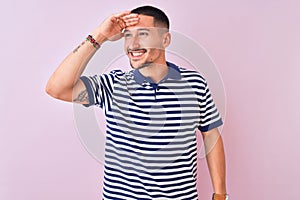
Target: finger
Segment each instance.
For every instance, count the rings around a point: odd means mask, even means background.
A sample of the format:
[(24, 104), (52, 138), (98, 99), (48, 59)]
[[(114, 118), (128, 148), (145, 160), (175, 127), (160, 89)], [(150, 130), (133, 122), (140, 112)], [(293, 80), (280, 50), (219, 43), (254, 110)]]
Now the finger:
[(134, 26), (134, 25), (138, 24), (139, 20), (139, 18), (138, 17), (132, 18), (130, 18), (124, 19), (124, 16), (123, 19), (125, 23), (126, 27), (130, 26)]
[(121, 26), (125, 26), (125, 22), (122, 18), (118, 18), (114, 16), (112, 18), (112, 22), (119, 25), (121, 28)]
[(121, 17), (125, 20), (130, 19), (139, 18), (139, 15), (135, 13), (130, 13), (132, 14), (128, 14)]
[(116, 21), (119, 26), (121, 30), (125, 28), (126, 26), (126, 22), (125, 24), (124, 20), (123, 20), (119, 18), (118, 17), (117, 21)]
[(139, 18), (133, 18), (124, 20), (122, 20), (126, 23), (139, 22)]
[(123, 21), (120, 23), (119, 24), (121, 28), (122, 31), (125, 27), (126, 29), (126, 23)]
[(137, 25), (139, 21), (130, 21), (125, 23), (126, 27), (128, 27), (132, 26)]

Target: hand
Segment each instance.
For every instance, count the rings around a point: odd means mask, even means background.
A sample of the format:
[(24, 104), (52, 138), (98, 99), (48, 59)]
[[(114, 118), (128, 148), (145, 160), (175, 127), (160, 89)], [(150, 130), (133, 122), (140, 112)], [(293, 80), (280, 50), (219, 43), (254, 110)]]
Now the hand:
[(96, 39), (97, 41), (97, 37), (99, 34), (105, 37), (105, 41), (106, 40), (114, 41), (120, 39), (123, 35), (123, 30), (128, 27), (136, 25), (139, 21), (139, 17), (138, 14), (130, 13), (129, 11), (125, 11), (117, 14), (112, 15), (103, 21), (101, 25), (94, 31), (93, 35)]

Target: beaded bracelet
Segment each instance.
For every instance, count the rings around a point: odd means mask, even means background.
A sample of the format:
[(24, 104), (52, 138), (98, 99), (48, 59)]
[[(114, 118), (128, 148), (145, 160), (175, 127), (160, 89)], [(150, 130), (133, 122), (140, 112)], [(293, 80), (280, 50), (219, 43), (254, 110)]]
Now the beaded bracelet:
[(100, 48), (100, 44), (90, 35), (87, 35), (89, 36), (85, 39), (88, 41), (93, 45), (95, 49), (99, 49)]

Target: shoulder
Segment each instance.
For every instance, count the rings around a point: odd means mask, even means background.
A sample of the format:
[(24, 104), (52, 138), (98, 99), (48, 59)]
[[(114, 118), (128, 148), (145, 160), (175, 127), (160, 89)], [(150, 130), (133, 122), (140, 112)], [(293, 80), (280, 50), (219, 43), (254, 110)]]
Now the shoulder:
[(183, 80), (191, 82), (196, 81), (205, 83), (206, 81), (204, 77), (198, 71), (190, 69), (180, 66), (177, 65), (171, 62), (168, 62), (167, 60), (167, 65), (172, 69), (178, 73), (179, 72), (181, 77)]
[(109, 85), (130, 80), (133, 79), (133, 72), (131, 71), (125, 72), (119, 69), (115, 70), (114, 70), (107, 72), (105, 72), (101, 74), (95, 74), (91, 76), (87, 75), (83, 76), (81, 76), (81, 78), (83, 81), (88, 80), (94, 83), (95, 84), (105, 84), (103, 85), (109, 84)]
[(203, 84), (206, 85), (207, 83), (207, 82), (204, 76), (199, 72), (195, 70), (187, 69), (183, 67), (180, 67), (178, 68), (181, 74), (183, 80), (184, 79), (186, 81), (193, 83)]

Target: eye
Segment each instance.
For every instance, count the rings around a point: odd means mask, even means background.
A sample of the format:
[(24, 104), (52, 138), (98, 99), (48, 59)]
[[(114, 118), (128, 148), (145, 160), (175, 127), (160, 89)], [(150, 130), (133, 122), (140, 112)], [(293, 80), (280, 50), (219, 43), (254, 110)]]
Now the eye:
[(130, 33), (125, 33), (124, 36), (126, 38), (128, 38), (132, 36), (132, 34)]
[(144, 37), (149, 35), (149, 33), (147, 32), (139, 32), (139, 36), (143, 36)]

